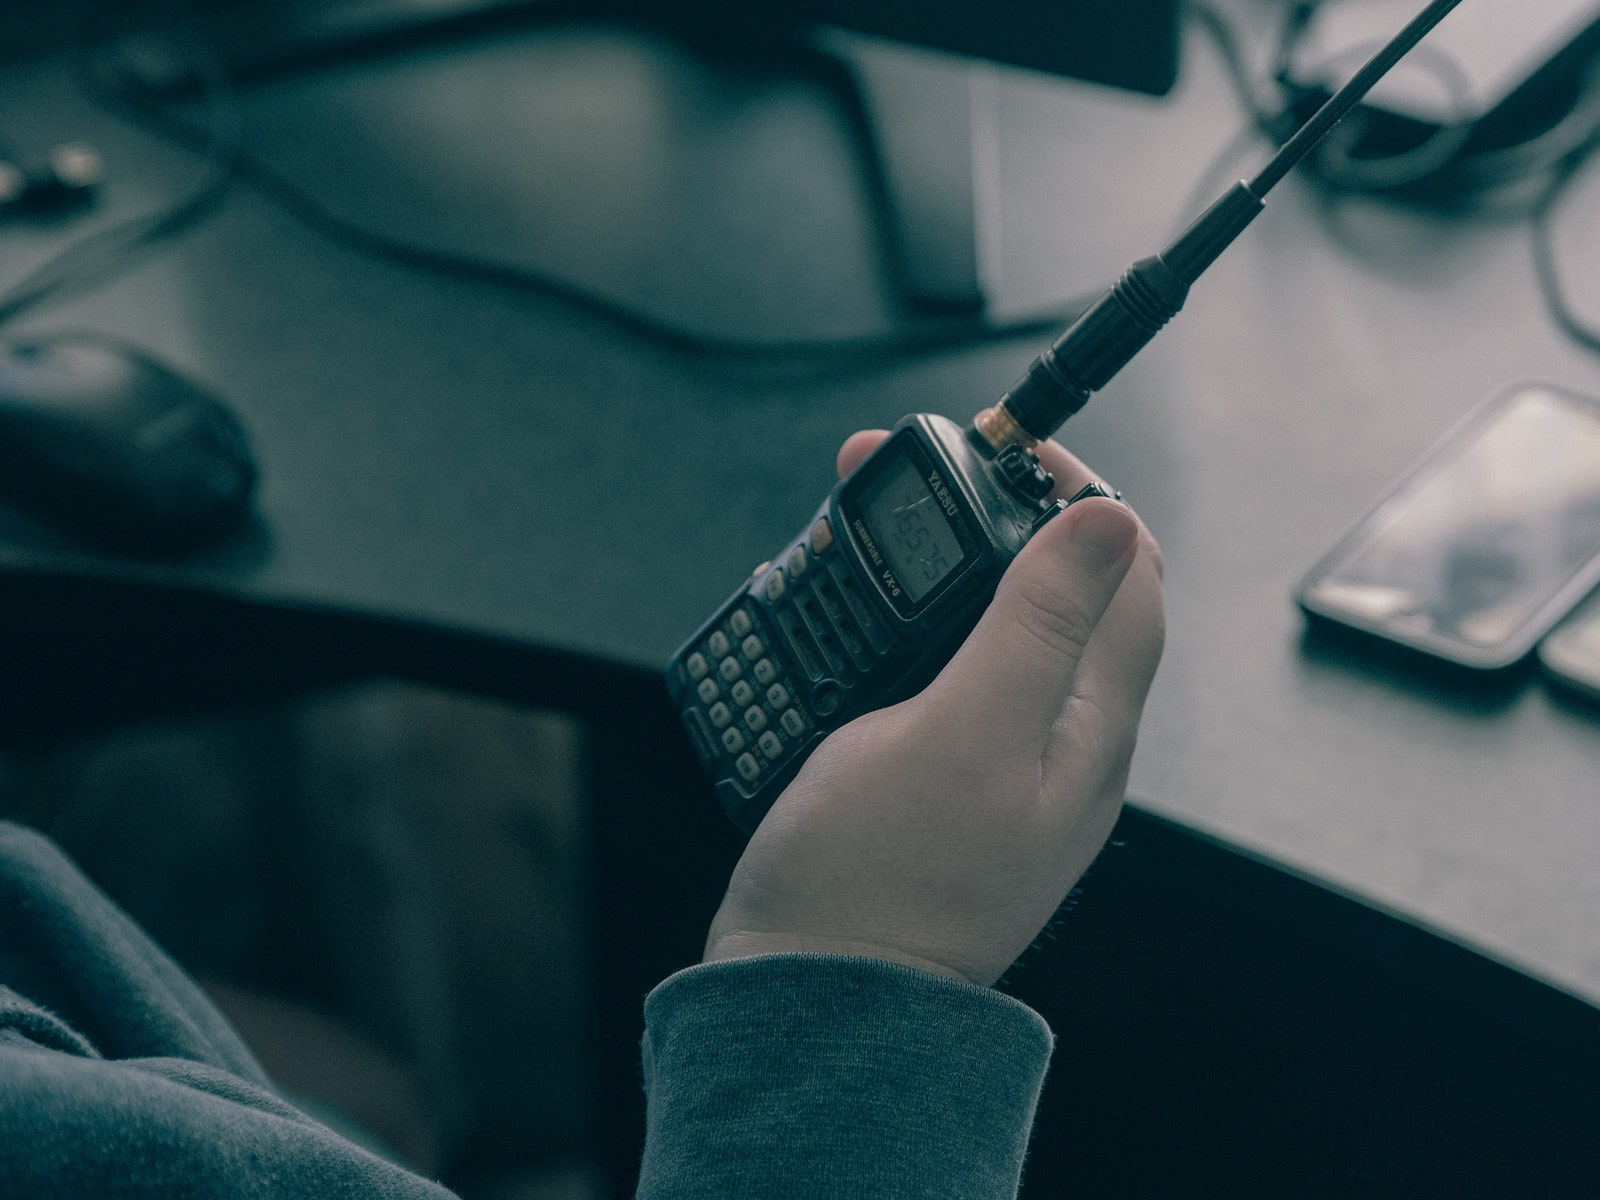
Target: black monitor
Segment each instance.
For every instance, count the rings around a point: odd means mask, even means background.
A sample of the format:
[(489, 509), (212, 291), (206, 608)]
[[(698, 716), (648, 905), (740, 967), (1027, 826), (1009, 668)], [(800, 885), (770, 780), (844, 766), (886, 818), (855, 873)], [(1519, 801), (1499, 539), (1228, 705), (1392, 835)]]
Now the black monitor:
[[(720, 22), (745, 30), (758, 26), (794, 29), (830, 25), (960, 54), (1154, 94), (1166, 93), (1176, 76), (1180, 0), (755, 0), (559, 0), (212, 0), (193, 9), (219, 35), (240, 77), (368, 47), (525, 20), (610, 16), (706, 27)], [(0, 45), (30, 29), (68, 25), (37, 11), (24, 18), (20, 7), (15, 17), (0, 17)], [(127, 4), (130, 9), (150, 11), (148, 4)], [(56, 6), (70, 13), (74, 4)]]
[(1178, 63), (1179, 0), (867, 0), (785, 0), (784, 5), (801, 19), (869, 33), (965, 55), (1158, 95), (1167, 93), (1175, 81)]

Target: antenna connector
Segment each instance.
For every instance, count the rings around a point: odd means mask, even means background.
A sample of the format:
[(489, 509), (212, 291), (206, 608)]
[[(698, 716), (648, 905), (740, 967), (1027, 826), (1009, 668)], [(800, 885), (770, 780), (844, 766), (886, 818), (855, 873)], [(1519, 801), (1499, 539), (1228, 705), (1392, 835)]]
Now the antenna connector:
[(1091, 394), (1105, 385), (1181, 310), (1193, 282), (1264, 208), (1260, 200), (1242, 180), (1215, 202), (1161, 254), (1138, 261), (1049, 348), (1032, 363), (1025, 374), (1002, 398), (1001, 406), (1014, 423), (1035, 440), (1043, 440), (1085, 404)]

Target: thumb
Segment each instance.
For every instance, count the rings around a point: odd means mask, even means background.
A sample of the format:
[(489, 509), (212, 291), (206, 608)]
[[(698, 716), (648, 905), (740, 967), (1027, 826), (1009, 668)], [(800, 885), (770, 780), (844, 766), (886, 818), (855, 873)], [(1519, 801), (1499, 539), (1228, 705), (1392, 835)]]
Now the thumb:
[(1069, 699), (1085, 647), (1136, 557), (1139, 534), (1138, 522), (1123, 505), (1107, 499), (1088, 499), (1073, 505), (1036, 534), (1007, 570), (986, 613), (937, 681), (941, 703), (967, 737), (976, 735), (990, 752), (1038, 754)]

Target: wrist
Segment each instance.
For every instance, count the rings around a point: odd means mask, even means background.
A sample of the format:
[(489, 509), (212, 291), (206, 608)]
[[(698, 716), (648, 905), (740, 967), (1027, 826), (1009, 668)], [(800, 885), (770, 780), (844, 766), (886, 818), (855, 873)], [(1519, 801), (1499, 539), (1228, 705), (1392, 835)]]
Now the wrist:
[(869, 941), (792, 933), (761, 933), (742, 931), (719, 933), (714, 928), (702, 956), (706, 963), (769, 954), (824, 954), (868, 958), (894, 963), (932, 974), (990, 987), (992, 981), (974, 980), (956, 968), (897, 948)]

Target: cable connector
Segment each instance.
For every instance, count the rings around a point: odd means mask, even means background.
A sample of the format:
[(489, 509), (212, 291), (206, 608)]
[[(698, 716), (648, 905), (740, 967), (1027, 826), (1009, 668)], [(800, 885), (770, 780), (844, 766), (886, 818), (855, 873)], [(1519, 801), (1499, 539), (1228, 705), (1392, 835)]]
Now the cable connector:
[(1045, 439), (1086, 403), (1090, 395), (1104, 386), (1181, 310), (1192, 284), (1262, 210), (1263, 203), (1243, 180), (1238, 182), (1201, 215), (1162, 253), (1137, 261), (1052, 346), (1032, 362), (1023, 377), (1005, 394), (1000, 404), (1016, 426), (1036, 441)]

